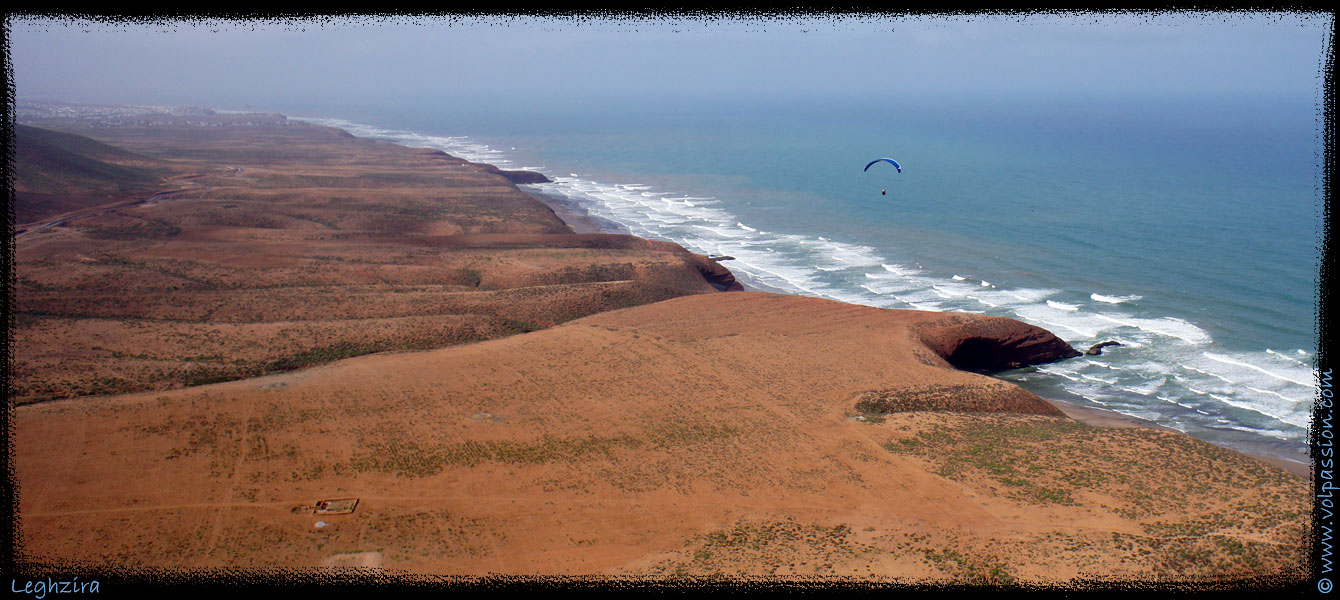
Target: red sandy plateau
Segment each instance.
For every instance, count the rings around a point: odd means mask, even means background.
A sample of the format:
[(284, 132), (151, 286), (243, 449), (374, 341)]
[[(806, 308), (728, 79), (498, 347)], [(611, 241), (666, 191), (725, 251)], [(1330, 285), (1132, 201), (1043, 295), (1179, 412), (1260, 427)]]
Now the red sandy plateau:
[[(672, 244), (611, 235), (577, 235), (500, 173), (440, 154), (357, 140), (325, 128), (289, 126), (195, 128), (164, 126), (90, 130), (101, 140), (195, 177), (179, 196), (89, 214), (38, 230), (60, 215), (38, 218), (17, 240), (16, 391), (13, 444), (26, 556), (114, 565), (288, 567), (352, 565), (446, 574), (827, 575), (878, 580), (1072, 584), (1078, 578), (1302, 581), (1307, 550), (1309, 487), (1305, 478), (1173, 431), (1086, 426), (1013, 384), (973, 372), (1061, 359), (1075, 351), (1042, 329), (999, 317), (887, 310), (805, 297), (738, 291), (727, 269)], [(352, 513), (314, 515), (316, 501), (358, 498)]]

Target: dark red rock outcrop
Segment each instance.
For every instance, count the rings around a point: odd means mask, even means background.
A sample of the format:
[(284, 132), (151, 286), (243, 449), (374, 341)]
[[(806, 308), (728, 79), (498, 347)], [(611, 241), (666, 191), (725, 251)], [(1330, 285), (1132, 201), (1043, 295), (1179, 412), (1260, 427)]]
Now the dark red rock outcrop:
[(549, 183), (552, 181), (543, 174), (535, 171), (519, 170), (503, 170), (493, 165), (478, 163), (472, 163), (476, 166), (486, 171), (500, 175), (515, 184)]
[[(452, 164), (470, 164), (484, 171), (502, 176), (514, 184), (552, 183), (544, 174), (535, 171), (521, 170), (503, 170), (494, 165), (483, 163), (472, 163), (466, 160), (451, 155), (441, 150), (431, 149), (419, 149), (418, 153), (425, 156)], [(347, 132), (340, 130), (342, 134), (348, 136)]]
[(1102, 348), (1109, 346), (1121, 346), (1119, 342), (1109, 340), (1104, 342), (1099, 343), (1092, 346), (1083, 354), (1088, 355), (1102, 355)]
[(551, 183), (552, 181), (543, 174), (535, 171), (517, 170), (503, 170), (498, 173), (515, 184)]
[(720, 291), (743, 291), (743, 286), (734, 277), (732, 272), (713, 259), (701, 255), (693, 254), (691, 261), (693, 265), (707, 282)]
[(931, 320), (914, 326), (914, 330), (926, 346), (955, 368), (973, 372), (986, 373), (1051, 362), (1082, 355), (1067, 343), (1044, 329), (1004, 317), (959, 314)]
[(684, 260), (697, 270), (704, 280), (720, 291), (743, 291), (743, 286), (735, 278), (729, 269), (711, 258), (693, 253), (672, 241), (650, 240), (626, 234), (489, 234), (466, 234), (442, 236), (418, 236), (405, 240), (390, 238), (402, 243), (452, 249), (479, 248), (574, 248), (651, 250), (684, 255)]

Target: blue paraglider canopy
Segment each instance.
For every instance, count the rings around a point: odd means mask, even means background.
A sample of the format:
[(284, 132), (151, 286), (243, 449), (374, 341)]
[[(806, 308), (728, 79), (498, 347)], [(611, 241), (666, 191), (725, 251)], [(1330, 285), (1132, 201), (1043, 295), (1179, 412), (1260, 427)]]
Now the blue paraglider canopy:
[(881, 162), (887, 162), (893, 165), (897, 170), (897, 172), (901, 173), (901, 166), (897, 162), (892, 159), (888, 158), (882, 158), (872, 161), (866, 165), (864, 171), (868, 171), (869, 168), (875, 164)]

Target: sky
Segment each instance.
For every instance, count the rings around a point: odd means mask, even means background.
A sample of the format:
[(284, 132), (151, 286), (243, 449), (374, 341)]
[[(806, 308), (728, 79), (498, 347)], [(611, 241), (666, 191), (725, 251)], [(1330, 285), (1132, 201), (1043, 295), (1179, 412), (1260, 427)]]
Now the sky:
[(219, 108), (275, 108), (314, 99), (365, 104), (423, 101), (518, 99), (580, 102), (601, 96), (636, 99), (721, 98), (757, 99), (797, 96), (892, 95), (931, 97), (989, 97), (1246, 95), (1320, 101), (1320, 72), (1327, 50), (1331, 14), (1247, 13), (1025, 14), (911, 17), (819, 14), (789, 18), (755, 18), (727, 15), (677, 19), (669, 17), (602, 19), (508, 16), (476, 18), (345, 17), (316, 20), (165, 20), (151, 23), (86, 21), (6, 15), (16, 97), (83, 102), (203, 105)]

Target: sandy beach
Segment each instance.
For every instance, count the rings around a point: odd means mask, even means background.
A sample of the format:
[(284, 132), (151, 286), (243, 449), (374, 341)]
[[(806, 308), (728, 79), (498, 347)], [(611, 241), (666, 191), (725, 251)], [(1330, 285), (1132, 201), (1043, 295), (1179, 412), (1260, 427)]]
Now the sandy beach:
[[(185, 199), (90, 213), (18, 239), (14, 449), (26, 554), (46, 561), (172, 568), (302, 568), (345, 564), (422, 574), (588, 575), (665, 578), (696, 576), (840, 577), (873, 582), (1073, 585), (1082, 581), (1299, 579), (1305, 565), (1310, 484), (1302, 476), (1247, 455), (1110, 413), (1048, 402), (1012, 383), (976, 373), (1064, 359), (1076, 351), (1045, 329), (999, 316), (874, 308), (819, 298), (745, 290), (722, 263), (670, 243), (607, 232), (578, 209), (528, 194), (497, 173), (442, 153), (359, 139), (330, 128), (311, 126), (209, 127), (136, 126), (96, 130), (97, 142), (125, 147), (137, 164), (171, 174)], [(336, 515), (318, 511), (333, 502), (352, 509)]]
[(615, 224), (592, 217), (579, 207), (569, 202), (533, 190), (530, 195), (553, 211), (574, 233), (584, 234), (591, 233), (602, 233), (627, 234)]
[[(1090, 407), (1054, 398), (1044, 398), (1065, 413), (1069, 417), (1087, 424), (1102, 427), (1143, 427), (1169, 431), (1174, 430), (1154, 422), (1113, 411)], [(577, 207), (553, 197), (542, 193), (531, 193), (533, 197), (547, 206), (576, 233), (626, 233), (613, 224), (596, 220)], [(1263, 448), (1255, 452), (1247, 451), (1249, 455), (1304, 477), (1310, 476), (1311, 465), (1272, 453)], [(779, 289), (754, 282), (737, 275), (738, 279), (746, 290), (776, 293), (786, 293)], [(722, 262), (727, 268), (730, 262)]]

